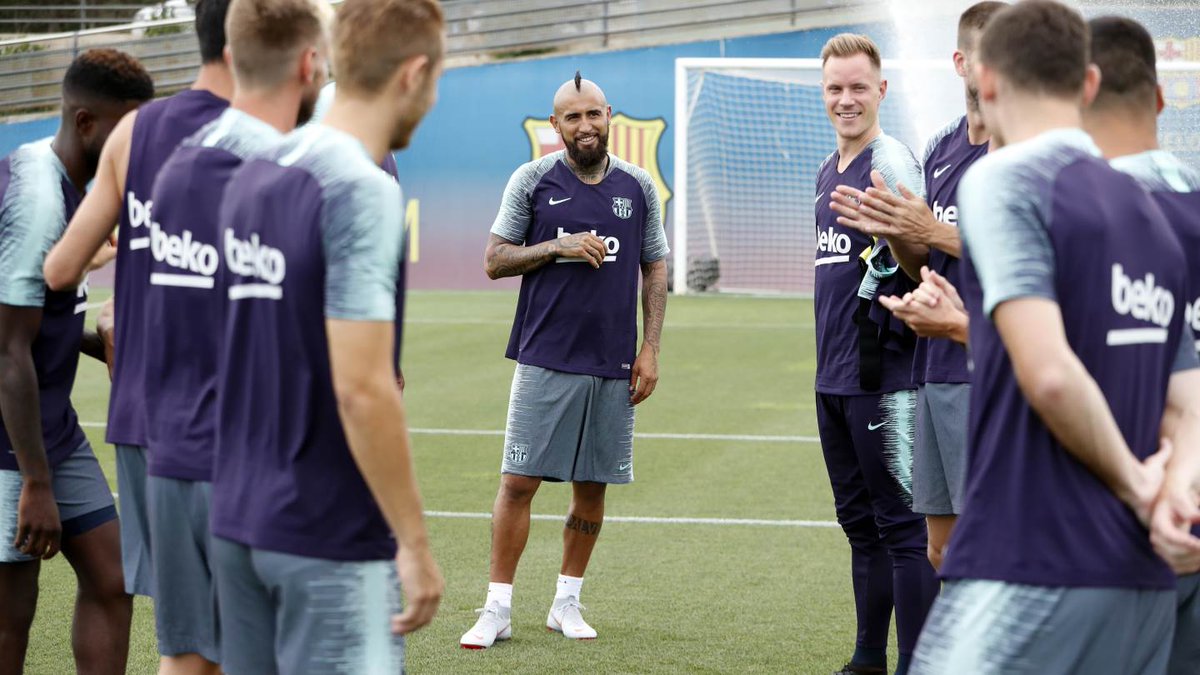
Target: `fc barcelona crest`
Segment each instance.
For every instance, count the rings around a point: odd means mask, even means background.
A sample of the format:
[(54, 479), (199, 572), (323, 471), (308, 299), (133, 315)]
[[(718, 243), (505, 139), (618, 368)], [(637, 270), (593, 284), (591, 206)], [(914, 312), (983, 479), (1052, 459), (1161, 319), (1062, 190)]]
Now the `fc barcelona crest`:
[(627, 219), (630, 218), (633, 212), (632, 201), (630, 198), (624, 197), (614, 197), (612, 207), (614, 214), (623, 219)]
[[(662, 135), (666, 128), (666, 122), (663, 118), (649, 119), (635, 119), (620, 112), (612, 116), (609, 131), (609, 150), (617, 157), (646, 170), (655, 182), (661, 202), (665, 206), (672, 196), (658, 165), (658, 149)], [(529, 138), (532, 160), (563, 149), (562, 141), (547, 119), (529, 117), (524, 120), (523, 127)], [(621, 214), (620, 206), (614, 202), (613, 212), (624, 219), (630, 216)]]

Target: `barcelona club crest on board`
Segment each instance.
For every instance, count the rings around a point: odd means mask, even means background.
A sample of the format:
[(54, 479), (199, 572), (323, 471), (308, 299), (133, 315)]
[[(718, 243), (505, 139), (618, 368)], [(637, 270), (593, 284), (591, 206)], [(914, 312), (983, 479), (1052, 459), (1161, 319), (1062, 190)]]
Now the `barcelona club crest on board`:
[[(609, 150), (617, 157), (646, 170), (654, 181), (664, 207), (672, 195), (658, 166), (658, 154), (659, 144), (666, 127), (666, 120), (660, 117), (653, 119), (635, 119), (620, 112), (612, 116), (609, 132)], [(547, 119), (529, 117), (524, 120), (523, 127), (527, 134), (531, 145), (531, 161), (565, 148), (561, 139)], [(613, 212), (624, 219), (630, 216), (621, 214), (623, 207), (614, 202)]]

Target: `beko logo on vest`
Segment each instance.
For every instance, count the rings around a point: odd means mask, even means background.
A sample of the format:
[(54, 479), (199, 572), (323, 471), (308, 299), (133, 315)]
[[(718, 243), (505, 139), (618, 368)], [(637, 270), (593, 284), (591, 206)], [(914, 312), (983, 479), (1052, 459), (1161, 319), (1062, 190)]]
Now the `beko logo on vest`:
[(1175, 297), (1170, 291), (1155, 284), (1155, 276), (1149, 272), (1141, 279), (1134, 279), (1126, 274), (1121, 264), (1115, 262), (1112, 266), (1111, 300), (1113, 308), (1118, 314), (1154, 324), (1159, 328), (1114, 329), (1108, 332), (1106, 341), (1109, 346), (1156, 343), (1165, 343), (1167, 338), (1167, 328), (1173, 316), (1175, 307)]
[(1192, 329), (1194, 334), (1200, 335), (1200, 298), (1196, 298), (1191, 304), (1185, 304), (1185, 323), (1189, 325)]
[(150, 281), (151, 285), (192, 287), (210, 289), (214, 287), (213, 276), (216, 272), (219, 264), (219, 255), (215, 246), (196, 241), (190, 230), (184, 230), (182, 235), (174, 235), (163, 231), (159, 223), (151, 221), (150, 226), (151, 253), (154, 260), (174, 268), (186, 271), (191, 274), (178, 274), (152, 273)]
[(932, 210), (935, 219), (943, 223), (955, 226), (958, 226), (957, 219), (958, 213), (957, 209), (954, 205), (943, 207), (935, 200)]
[(248, 298), (281, 299), (283, 290), (280, 285), (286, 276), (286, 259), (280, 250), (261, 243), (258, 234), (251, 233), (249, 240), (239, 240), (231, 229), (226, 229), (224, 245), (226, 264), (231, 272), (240, 276), (256, 279), (266, 283), (250, 283), (230, 284), (228, 292), (229, 300), (239, 300)]
[[(605, 247), (607, 254), (602, 262), (615, 262), (617, 259), (616, 255), (620, 247), (620, 242), (616, 237), (610, 236), (602, 236), (598, 234), (597, 230), (591, 230), (590, 232), (601, 239)], [(560, 257), (555, 261), (561, 263), (584, 262), (584, 259), (574, 258), (564, 258)], [(561, 226), (557, 228), (557, 238), (569, 236), (577, 233), (568, 232)]]
[(826, 230), (818, 232), (817, 243), (817, 254), (835, 254), (817, 258), (815, 265), (818, 266), (849, 261), (849, 255), (852, 245), (850, 237), (844, 233), (838, 233), (832, 226)]
[[(133, 191), (127, 191), (126, 205), (129, 224), (133, 230), (137, 230), (145, 226), (149, 226), (152, 221), (152, 200), (140, 201)], [(129, 237), (129, 251), (145, 249), (150, 247), (150, 237), (146, 236)]]

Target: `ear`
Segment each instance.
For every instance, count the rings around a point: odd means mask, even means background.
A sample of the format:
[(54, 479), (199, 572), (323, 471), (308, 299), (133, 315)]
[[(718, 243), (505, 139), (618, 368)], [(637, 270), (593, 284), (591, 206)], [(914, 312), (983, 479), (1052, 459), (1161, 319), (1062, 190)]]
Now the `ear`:
[(960, 50), (956, 50), (953, 55), (953, 60), (955, 67), (955, 71), (960, 78), (964, 78), (968, 76), (966, 60), (965, 54)]
[(561, 136), (562, 133), (559, 127), (559, 122), (556, 116), (551, 114), (548, 119), (553, 129)]
[(430, 59), (427, 55), (423, 54), (411, 57), (402, 65), (401, 72), (405, 92), (410, 93), (419, 91), (424, 82), (425, 78), (432, 76), (432, 63)]
[(612, 116), (612, 110), (611, 105), (607, 105), (606, 108), (606, 121), (611, 122)]
[(886, 97), (888, 86), (888, 81), (885, 79), (881, 80), (879, 100), (883, 101)]
[(78, 108), (74, 114), (74, 122), (77, 134), (81, 138), (89, 138), (94, 132), (96, 123), (96, 119), (95, 115), (85, 108)]
[(1102, 78), (1102, 74), (1099, 68), (1094, 64), (1089, 64), (1085, 73), (1082, 104), (1085, 108), (1091, 105), (1098, 93)]
[(222, 57), (226, 67), (232, 71), (233, 68), (232, 53), (230, 46), (227, 43), (222, 50)]
[(317, 72), (319, 56), (316, 49), (309, 47), (304, 50), (300, 63), (300, 69), (299, 73), (302, 83), (309, 84), (315, 81)]
[(1162, 87), (1161, 85), (1156, 85), (1156, 113), (1161, 114), (1165, 107), (1165, 99)]

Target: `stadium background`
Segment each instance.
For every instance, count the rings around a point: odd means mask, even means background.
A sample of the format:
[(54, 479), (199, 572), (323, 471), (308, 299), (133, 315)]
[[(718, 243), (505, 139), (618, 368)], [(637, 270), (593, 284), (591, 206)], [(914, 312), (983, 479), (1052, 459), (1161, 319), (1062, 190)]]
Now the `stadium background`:
[[(513, 365), (501, 358), (515, 302), (515, 282), (488, 282), (481, 271), (482, 249), (505, 183), (516, 166), (545, 150), (535, 124), (546, 116), (553, 89), (578, 69), (605, 87), (615, 112), (637, 121), (609, 139), (617, 152), (646, 166), (653, 157), (665, 188), (675, 186), (674, 60), (679, 57), (816, 57), (826, 38), (847, 29), (877, 36), (887, 58), (950, 58), (955, 17), (967, 1), (897, 2), (861, 21), (862, 11), (831, 12), (827, 25), (804, 31), (689, 41), (628, 49), (571, 54), (452, 68), (443, 76), (440, 100), (399, 162), (407, 198), (419, 204), (419, 257), (413, 265), (405, 340), (406, 402), (434, 549), (448, 581), (439, 619), (409, 642), (411, 672), (828, 673), (846, 660), (855, 634), (845, 539), (833, 521), (832, 499), (816, 439), (812, 393), (813, 331), (811, 302), (795, 298), (686, 296), (669, 302), (659, 390), (638, 413), (637, 483), (611, 494), (602, 546), (598, 546), (583, 597), (602, 639), (593, 644), (567, 644), (541, 630), (560, 554), (561, 517), (570, 495), (564, 486), (546, 486), (533, 505), (536, 517), (517, 581), (514, 643), (483, 654), (456, 649), (458, 636), (472, 623), (483, 596), (488, 550), (488, 513), (495, 492), (499, 442)], [(38, 675), (69, 673), (73, 576), (60, 555), (45, 566), (26, 672)], [(1163, 60), (1200, 60), (1200, 33), (1195, 12), (1184, 5), (1148, 10), (1130, 3), (1155, 34)], [(73, 399), (111, 482), (115, 480), (112, 451), (102, 440), (108, 391), (104, 367), (84, 358)], [(156, 662), (152, 606), (137, 599), (128, 673), (153, 673)], [(0, 124), (0, 153), (54, 132), (58, 119), (40, 115)], [(960, 102), (919, 125), (896, 109), (889, 118), (904, 129), (888, 129), (919, 149), (921, 132), (962, 112)], [(833, 149), (834, 137), (821, 118), (804, 122), (803, 137), (819, 157)], [(1180, 109), (1200, 110), (1200, 82), (1184, 78), (1167, 94)], [(1195, 124), (1164, 127), (1173, 147), (1200, 148), (1200, 133)], [(94, 304), (107, 298), (102, 276), (92, 284)]]
[[(665, 197), (675, 183), (674, 94), (676, 57), (816, 58), (826, 39), (842, 31), (866, 32), (878, 40), (886, 57), (950, 59), (957, 2), (895, 3), (888, 21), (846, 23), (815, 29), (592, 53), (583, 53), (452, 68), (442, 77), (439, 101), (420, 128), (411, 147), (397, 157), (411, 221), (418, 226), (409, 281), (413, 289), (495, 289), (516, 286), (516, 281), (489, 282), (482, 271), (481, 254), (507, 178), (518, 165), (557, 145), (545, 121), (554, 89), (578, 70), (604, 87), (614, 112), (634, 121), (614, 124), (609, 146), (619, 155), (653, 172)], [(1136, 7), (1106, 5), (1086, 6), (1088, 14), (1132, 10), (1155, 34), (1161, 61), (1200, 60), (1200, 35), (1195, 10), (1184, 5), (1146, 8), (1144, 3), (1127, 3)], [(1188, 73), (1167, 79), (1168, 112), (1164, 116), (1162, 133), (1169, 148), (1185, 150), (1188, 160), (1200, 162), (1200, 73)], [(961, 97), (953, 96), (954, 108), (924, 113), (925, 124), (913, 124), (905, 101), (894, 95), (885, 105), (885, 130), (907, 142), (918, 154), (925, 138), (939, 125), (961, 113)], [(0, 155), (22, 143), (52, 134), (58, 123), (54, 117), (0, 124)], [(823, 119), (808, 119), (803, 134), (808, 157), (822, 158), (834, 148), (834, 137)], [(865, 16), (861, 9), (846, 9), (844, 17)], [(668, 198), (666, 216), (669, 229), (673, 207)], [(795, 188), (803, 194), (812, 194), (811, 184)], [(539, 131), (549, 144), (530, 141)], [(779, 119), (779, 125), (796, 125), (796, 120)]]

